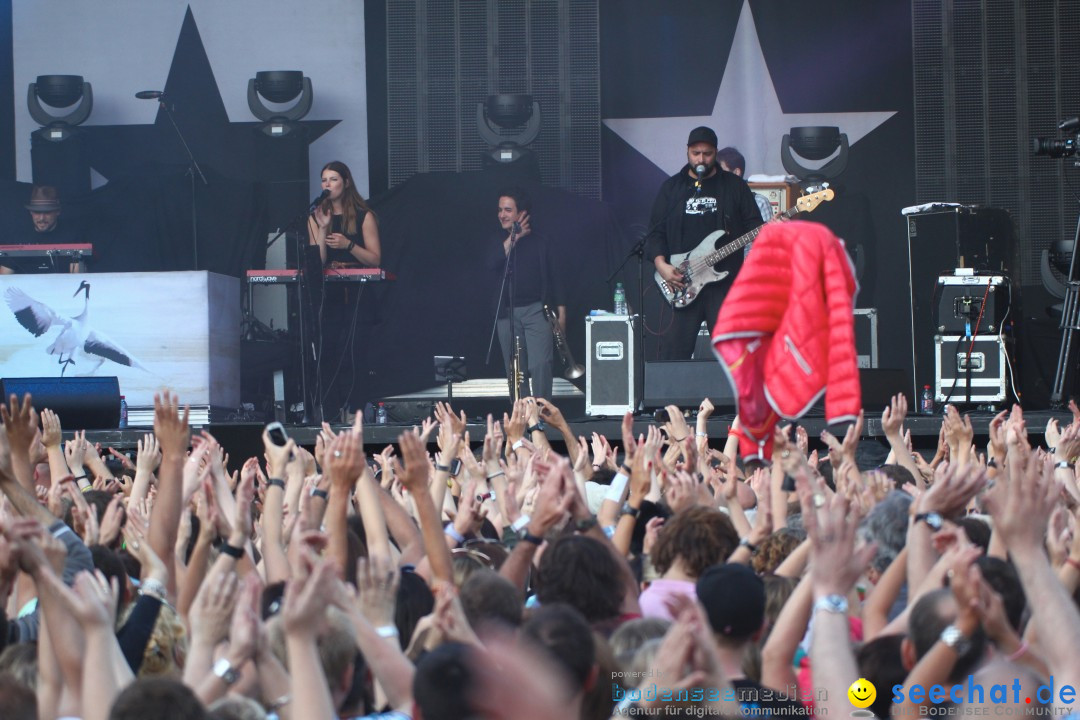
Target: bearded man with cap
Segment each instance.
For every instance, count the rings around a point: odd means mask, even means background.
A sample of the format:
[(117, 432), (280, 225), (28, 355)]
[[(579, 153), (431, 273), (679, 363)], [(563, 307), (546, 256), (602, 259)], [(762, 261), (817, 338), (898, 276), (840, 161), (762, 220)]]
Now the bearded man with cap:
[[(35, 244), (44, 245), (72, 244), (81, 242), (71, 223), (65, 223), (62, 228), (60, 223), (61, 209), (59, 194), (56, 188), (48, 185), (35, 185), (31, 191), (30, 201), (24, 206), (29, 212), (30, 223), (19, 229), (15, 236), (7, 239), (5, 244), (31, 245)], [(81, 262), (61, 262), (56, 266), (51, 258), (24, 258), (16, 260), (5, 260), (11, 267), (0, 266), (0, 273), (5, 274), (14, 272), (27, 273), (80, 272), (84, 269)]]
[[(678, 290), (684, 287), (684, 277), (670, 261), (671, 255), (691, 251), (715, 230), (725, 230), (725, 235), (718, 241), (721, 247), (762, 224), (762, 217), (750, 188), (742, 178), (719, 167), (716, 161), (718, 135), (709, 127), (698, 127), (690, 132), (687, 142), (687, 165), (663, 183), (654, 202), (650, 221), (651, 233), (646, 239), (645, 258), (653, 261), (656, 270), (669, 285)], [(730, 273), (725, 279), (705, 286), (694, 301), (684, 308), (673, 308), (673, 319), (661, 336), (660, 360), (690, 359), (701, 324), (704, 320), (711, 331), (726, 293), (742, 263), (743, 252), (734, 252), (717, 268)]]

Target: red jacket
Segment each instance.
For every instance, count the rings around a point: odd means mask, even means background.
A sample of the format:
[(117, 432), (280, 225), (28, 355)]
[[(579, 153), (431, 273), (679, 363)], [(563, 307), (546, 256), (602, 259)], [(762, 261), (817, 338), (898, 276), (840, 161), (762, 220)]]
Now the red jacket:
[(803, 221), (768, 224), (758, 236), (719, 313), (712, 338), (715, 351), (728, 374), (737, 395), (739, 419), (746, 437), (739, 442), (742, 457), (770, 457), (773, 429), (779, 418), (794, 419), (801, 417), (825, 393), (826, 418), (829, 423), (854, 421), (862, 408), (854, 338), (853, 301), (858, 289), (843, 243), (821, 224)]

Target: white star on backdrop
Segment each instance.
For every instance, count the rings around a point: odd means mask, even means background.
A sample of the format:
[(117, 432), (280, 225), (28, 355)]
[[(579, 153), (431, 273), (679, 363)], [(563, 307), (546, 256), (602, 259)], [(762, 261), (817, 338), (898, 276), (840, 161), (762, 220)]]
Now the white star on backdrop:
[[(838, 126), (847, 135), (850, 147), (895, 114), (895, 112), (785, 113), (781, 106), (765, 60), (748, 0), (744, 0), (729, 56), (712, 114), (707, 116), (605, 119), (604, 123), (633, 147), (669, 175), (677, 173), (686, 162), (685, 141), (691, 129), (703, 125), (713, 128), (718, 134), (720, 147), (734, 146), (746, 157), (748, 174), (785, 174), (779, 153), (782, 137), (794, 126)], [(816, 167), (823, 163), (803, 161), (803, 166)]]

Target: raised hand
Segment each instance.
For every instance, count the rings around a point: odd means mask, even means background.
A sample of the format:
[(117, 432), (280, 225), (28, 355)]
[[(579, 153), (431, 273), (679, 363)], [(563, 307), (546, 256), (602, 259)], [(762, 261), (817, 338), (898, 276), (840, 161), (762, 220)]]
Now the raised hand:
[(430, 467), (427, 454), (420, 439), (411, 433), (405, 433), (399, 437), (399, 446), (404, 464), (403, 468), (395, 459), (395, 475), (411, 493), (423, 492), (428, 490), (428, 480), (430, 472)]
[(122, 494), (117, 494), (109, 503), (102, 517), (99, 530), (99, 543), (110, 548), (120, 535), (121, 527), (124, 523), (125, 513)]
[(68, 466), (76, 476), (85, 475), (85, 462), (84, 458), (89, 446), (85, 436), (85, 431), (76, 431), (72, 439), (65, 443), (65, 456)]
[(155, 394), (154, 399), (155, 412), (154, 425), (154, 433), (158, 442), (163, 457), (183, 457), (190, 443), (189, 408), (185, 405), (181, 414), (180, 410), (179, 401), (176, 395), (167, 391), (162, 394)]
[(366, 462), (362, 447), (362, 437), (352, 432), (343, 432), (332, 442), (328, 449), (325, 466), (331, 485), (347, 489), (352, 488), (360, 477), (366, 466)]
[(903, 424), (907, 414), (908, 408), (906, 396), (902, 393), (898, 393), (892, 397), (890, 405), (884, 409), (881, 419), (882, 429), (886, 436), (892, 438), (898, 438), (902, 435), (903, 429)]
[(51, 410), (47, 408), (41, 411), (42, 435), (41, 440), (43, 444), (47, 449), (61, 446), (62, 436), (62, 430), (59, 417)]
[(357, 563), (357, 587), (359, 595), (357, 605), (362, 615), (376, 628), (394, 624), (397, 591), (400, 581), (400, 573), (394, 563), (387, 558), (375, 556), (370, 558), (360, 558)]
[(234, 572), (226, 571), (213, 573), (205, 579), (197, 594), (189, 614), (189, 623), (193, 644), (200, 643), (213, 647), (226, 639), (237, 599), (239, 587), (238, 575)]
[(28, 454), (37, 432), (37, 414), (32, 405), (32, 396), (27, 392), (21, 403), (15, 394), (10, 394), (8, 406), (0, 403), (0, 417), (6, 430), (12, 453), (24, 456)]

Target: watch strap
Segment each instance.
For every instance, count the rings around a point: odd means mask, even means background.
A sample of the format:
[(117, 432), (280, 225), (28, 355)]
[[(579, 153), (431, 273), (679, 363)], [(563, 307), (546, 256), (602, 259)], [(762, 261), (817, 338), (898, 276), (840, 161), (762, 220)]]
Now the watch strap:
[(243, 557), (245, 551), (243, 547), (236, 547), (232, 546), (226, 542), (221, 545), (220, 552), (235, 559), (239, 559)]

